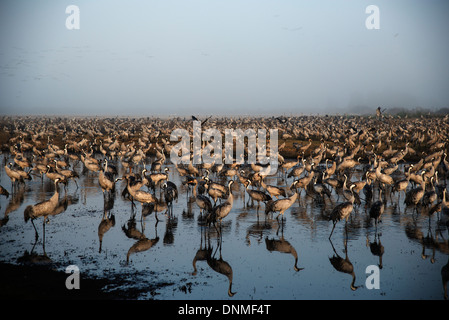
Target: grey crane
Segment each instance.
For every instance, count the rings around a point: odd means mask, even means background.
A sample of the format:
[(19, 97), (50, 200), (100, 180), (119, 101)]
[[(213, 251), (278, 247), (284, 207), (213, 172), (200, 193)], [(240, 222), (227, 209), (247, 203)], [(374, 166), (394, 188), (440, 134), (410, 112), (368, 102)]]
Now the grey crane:
[(269, 193), (271, 197), (276, 197), (276, 199), (279, 199), (279, 195), (280, 196), (286, 197), (286, 193), (284, 189), (282, 188), (271, 185), (266, 185), (263, 180), (263, 177), (261, 180), (261, 186)]
[(258, 212), (261, 200), (262, 202), (266, 202), (272, 200), (271, 196), (264, 192), (263, 191), (250, 189), (248, 188), (251, 183), (251, 180), (247, 179), (246, 184), (246, 191), (249, 195), (251, 197), (252, 201), (257, 201), (258, 205), (257, 208), (257, 212)]
[(6, 174), (7, 174), (11, 181), (12, 186), (12, 190), (14, 190), (14, 187), (17, 181), (24, 182), (23, 177), (16, 170), (12, 168), (12, 164), (10, 161), (9, 166), (7, 165), (4, 166)]
[(65, 184), (67, 183), (66, 177), (63, 175), (59, 173), (50, 171), (51, 169), (50, 165), (47, 165), (47, 170), (45, 173), (45, 174), (50, 180), (55, 181), (57, 180), (55, 179), (59, 179), (59, 182), (61, 182)]
[[(38, 233), (33, 221), (35, 219), (40, 217), (44, 217), (43, 224), (44, 227), (49, 215), (55, 210), (59, 203), (59, 199), (58, 184), (60, 180), (57, 178), (54, 183), (55, 183), (55, 190), (53, 196), (49, 199), (45, 201), (40, 202), (34, 205), (29, 205), (25, 208), (24, 213), (24, 218), (25, 222), (31, 219), (32, 224), (35, 230), (35, 235), (36, 241), (38, 238)], [(45, 227), (43, 231), (45, 232)]]
[(393, 192), (398, 192), (398, 201), (399, 203), (400, 196), (400, 192), (403, 191), (405, 195), (406, 194), (406, 190), (409, 184), (410, 176), (410, 171), (413, 167), (413, 164), (409, 166), (408, 173), (405, 179), (402, 179), (395, 182), (392, 189)]
[(195, 201), (198, 206), (201, 210), (201, 216), (204, 212), (205, 211), (209, 213), (212, 209), (212, 204), (210, 200), (207, 196), (200, 194), (197, 193), (198, 183), (199, 182), (195, 179), (193, 179), (193, 182), (195, 185), (193, 192), (194, 193)]
[(141, 203), (141, 205), (145, 204), (146, 203), (158, 203), (158, 199), (152, 194), (139, 189), (140, 190), (136, 190), (130, 186), (130, 181), (129, 177), (125, 176), (125, 180), (127, 181), (127, 188), (129, 193), (133, 199)]
[(375, 223), (376, 229), (377, 231), (377, 225), (380, 220), (383, 213), (384, 213), (385, 207), (384, 202), (382, 198), (382, 190), (383, 189), (379, 188), (379, 200), (375, 201), (371, 206), (369, 214), (371, 219), (375, 219)]
[(221, 233), (221, 228), (222, 220), (228, 215), (231, 210), (233, 206), (233, 197), (232, 193), (231, 186), (234, 182), (234, 180), (230, 180), (228, 183), (229, 196), (225, 202), (212, 208), (211, 217), (214, 224), (215, 226), (215, 222), (218, 221), (220, 226), (220, 235)]
[(55, 168), (58, 173), (63, 175), (65, 176), (65, 180), (73, 179), (78, 189), (78, 185), (77, 183), (76, 178), (79, 178), (79, 176), (77, 172), (73, 170), (60, 168), (57, 160), (54, 160), (55, 164)]
[(422, 204), (427, 207), (437, 200), (437, 194), (435, 189), (435, 185), (433, 183), (434, 177), (432, 176), (430, 180), (431, 180), (430, 184), (431, 182), (432, 189), (424, 193), (422, 200)]
[(104, 159), (104, 170), (100, 172), (98, 178), (99, 184), (102, 189), (103, 193), (104, 196), (106, 191), (107, 192), (115, 192), (115, 182), (118, 180), (114, 180), (114, 178), (113, 174), (109, 171), (108, 170), (108, 163), (107, 159)]
[(404, 202), (407, 206), (415, 206), (416, 212), (417, 210), (417, 206), (423, 197), (425, 192), (425, 181), (422, 181), (420, 186), (417, 187), (410, 190), (406, 193), (406, 196)]
[(280, 215), (282, 215), (283, 216), (286, 210), (291, 207), (296, 200), (298, 196), (298, 194), (296, 191), (296, 185), (298, 182), (298, 180), (295, 180), (292, 185), (292, 189), (294, 186), (294, 190), (295, 190), (294, 194), (289, 197), (282, 199), (268, 201), (266, 204), (265, 213), (266, 215), (271, 212), (279, 212), (278, 216), (276, 217), (277, 221)]
[[(345, 221), (345, 228), (348, 219), (354, 207), (354, 201), (355, 199), (356, 198), (352, 197), (347, 201), (339, 204), (333, 209), (329, 218), (329, 222), (331, 219), (333, 222), (333, 226), (329, 239), (331, 238), (337, 222), (344, 219)], [(350, 188), (351, 193), (352, 192), (352, 188)]]

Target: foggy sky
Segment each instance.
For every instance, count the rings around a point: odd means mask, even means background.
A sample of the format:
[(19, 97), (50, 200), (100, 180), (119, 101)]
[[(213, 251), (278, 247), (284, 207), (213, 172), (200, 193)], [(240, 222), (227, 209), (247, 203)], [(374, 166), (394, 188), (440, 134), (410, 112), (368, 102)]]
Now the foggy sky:
[[(235, 0), (219, 1), (215, 0), (93, 1), (2, 1), (0, 7), (0, 115), (143, 115), (263, 115), (337, 113), (359, 106), (373, 109), (377, 107), (438, 108), (449, 107), (449, 80), (448, 1), (365, 1)], [(80, 30), (68, 30), (65, 25), (67, 6), (73, 4), (80, 8)], [(380, 30), (368, 30), (364, 24), (368, 16), (364, 9), (371, 4), (379, 6)]]

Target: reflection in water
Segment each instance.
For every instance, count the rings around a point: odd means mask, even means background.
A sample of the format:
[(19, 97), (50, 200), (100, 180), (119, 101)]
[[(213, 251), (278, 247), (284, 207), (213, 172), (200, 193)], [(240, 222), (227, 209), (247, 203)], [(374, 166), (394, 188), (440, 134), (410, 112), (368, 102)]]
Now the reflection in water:
[(101, 253), (102, 249), (103, 238), (106, 232), (110, 230), (112, 228), (111, 227), (115, 226), (115, 216), (109, 211), (104, 211), (101, 222), (100, 223), (98, 227), (99, 247), (99, 253)]
[(338, 254), (335, 249), (331, 239), (329, 237), (329, 241), (331, 245), (334, 252), (334, 253), (333, 257), (329, 258), (329, 260), (332, 265), (337, 271), (349, 274), (352, 276), (352, 281), (350, 285), (351, 290), (356, 291), (359, 287), (360, 286), (355, 286), (355, 282), (356, 278), (353, 265), (349, 259), (348, 257), (347, 244), (347, 240), (345, 237), (344, 244), (345, 257), (344, 259), (339, 255)]
[(405, 227), (405, 233), (408, 238), (420, 244), (422, 248), (421, 255), (422, 260), (429, 258), (426, 250), (428, 249), (432, 250), (432, 254), (430, 257), (430, 261), (432, 264), (435, 263), (435, 258), (436, 250), (444, 254), (449, 254), (449, 244), (448, 240), (444, 238), (443, 234), (441, 232), (442, 230), (436, 227), (435, 233), (433, 232), (430, 223), (427, 228), (427, 233), (425, 236), (415, 219), (407, 223)]
[(45, 242), (42, 242), (43, 252), (42, 254), (38, 254), (34, 252), (34, 249), (37, 243), (37, 241), (36, 240), (30, 252), (26, 250), (22, 256), (17, 259), (18, 262), (27, 265), (32, 265), (47, 266), (52, 264), (53, 262), (51, 258), (49, 258), (45, 250)]
[[(235, 296), (236, 292), (232, 292), (233, 273), (232, 268), (229, 264), (229, 263), (223, 260), (222, 255), (221, 249), (222, 247), (222, 243), (220, 240), (216, 250), (215, 251), (211, 256), (210, 252), (211, 253), (213, 249), (213, 247), (209, 248), (211, 249), (208, 253), (206, 260), (208, 265), (215, 271), (226, 276), (227, 277), (229, 282), (228, 293), (229, 297)], [(219, 252), (219, 258), (214, 258), (218, 250)]]
[(132, 218), (128, 220), (126, 226), (124, 225), (122, 226), (122, 230), (128, 238), (134, 239), (138, 240), (143, 239), (146, 237), (143, 232), (143, 231), (138, 230), (136, 227), (136, 222), (135, 217), (132, 217)]
[(265, 238), (265, 242), (267, 250), (271, 252), (276, 251), (283, 253), (287, 253), (292, 255), (294, 258), (294, 265), (293, 267), (295, 271), (299, 271), (305, 269), (303, 268), (299, 268), (297, 267), (298, 257), (297, 251), (295, 249), (289, 242), (285, 240), (283, 235), (278, 239), (268, 239), (268, 237)]
[(13, 212), (19, 209), (19, 208), (22, 204), (24, 200), (25, 185), (24, 184), (20, 184), (12, 194), (11, 198), (9, 201), (8, 205), (5, 210), (4, 215), (4, 219), (3, 217), (0, 221), (0, 226), (6, 225), (6, 224), (9, 220), (9, 219), (8, 215)]
[(164, 245), (173, 244), (174, 242), (174, 231), (175, 231), (177, 227), (178, 221), (177, 217), (175, 217), (170, 214), (169, 214), (166, 219), (166, 229), (164, 235), (163, 241)]
[(2, 195), (6, 196), (7, 199), (9, 197), (9, 193), (4, 187), (0, 185), (0, 195)]
[[(155, 238), (151, 239), (149, 239), (145, 236), (144, 231), (144, 227), (142, 227), (142, 232), (138, 232), (131, 230), (131, 234), (134, 235), (139, 235), (139, 240), (132, 245), (129, 249), (127, 253), (126, 260), (126, 265), (130, 264), (129, 263), (129, 259), (131, 255), (132, 254), (149, 250), (151, 248), (159, 241), (159, 237), (157, 235), (157, 226), (158, 222), (156, 221), (155, 225), (155, 229), (156, 233)], [(125, 231), (126, 236), (127, 234), (128, 236), (129, 228), (128, 230), (124, 227), (121, 228)], [(135, 228), (135, 221), (131, 223), (131, 227)], [(130, 226), (129, 224), (128, 227)]]
[(210, 246), (210, 242), (209, 244), (210, 239), (207, 239), (205, 228), (201, 227), (201, 234), (200, 247), (197, 251), (192, 262), (193, 267), (194, 271), (193, 270), (192, 275), (196, 275), (197, 273), (197, 269), (196, 265), (197, 261), (206, 261), (208, 256), (210, 256), (212, 252), (212, 248)]
[(380, 236), (376, 231), (375, 236), (375, 238), (373, 242), (370, 242), (367, 234), (366, 241), (367, 247), (369, 246), (371, 252), (374, 256), (378, 256), (379, 258), (379, 264), (378, 262), (379, 269), (382, 269), (383, 268), (382, 257), (384, 253), (384, 247), (381, 243)]
[(269, 233), (272, 230), (273, 226), (271, 222), (272, 222), (272, 220), (266, 219), (262, 222), (260, 222), (257, 218), (257, 222), (251, 225), (247, 228), (246, 236), (245, 239), (248, 246), (252, 245), (251, 244), (251, 240), (250, 237), (255, 237), (257, 241), (257, 243), (261, 243), (264, 235), (265, 233)]
[(153, 213), (155, 214), (155, 218), (158, 222), (158, 213), (165, 212), (167, 212), (168, 208), (167, 204), (164, 202), (158, 201), (160, 202), (154, 203), (148, 203), (142, 204), (142, 218), (145, 217), (149, 216)]
[[(195, 284), (205, 287), (190, 293), (192, 298), (213, 298), (227, 293), (233, 297), (233, 272), (238, 272), (239, 296), (259, 298), (263, 281), (255, 284), (248, 274), (259, 272), (260, 263), (243, 270), (239, 259), (232, 263), (233, 268), (222, 258), (222, 240), (225, 247), (224, 256), (228, 249), (246, 258), (241, 261), (258, 261), (268, 266), (271, 258), (287, 258), (286, 269), (298, 271), (304, 268), (310, 270), (313, 286), (321, 280), (320, 275), (329, 268), (328, 263), (312, 264), (309, 259), (298, 262), (298, 253), (305, 257), (310, 253), (307, 239), (311, 240), (316, 248), (328, 247), (327, 240), (333, 226), (327, 220), (339, 196), (342, 202), (343, 189), (330, 188), (331, 196), (329, 203), (324, 203), (322, 185), (326, 180), (314, 179), (306, 194), (301, 195), (301, 207), (296, 201), (285, 214), (292, 218), (282, 225), (268, 216), (264, 219), (257, 219), (257, 207), (246, 207), (248, 196), (244, 185), (235, 180), (233, 187), (234, 205), (229, 215), (223, 222), (221, 233), (201, 219), (203, 211), (196, 201), (199, 194), (201, 179), (197, 175), (198, 185), (193, 191), (194, 198), (190, 198), (187, 192), (189, 185), (184, 185), (176, 170), (172, 177), (179, 190), (179, 203), (172, 200), (173, 208), (167, 211), (164, 184), (157, 203), (142, 203), (142, 217), (132, 204), (129, 198), (119, 196), (122, 188), (127, 192), (127, 186), (122, 183), (116, 193), (110, 192), (104, 198), (98, 182), (99, 172), (86, 171), (79, 179), (79, 189), (71, 182), (66, 189), (61, 186), (57, 205), (46, 217), (70, 211), (57, 218), (58, 228), (44, 225), (43, 253), (35, 253), (36, 241), (31, 252), (25, 250), (29, 237), (20, 237), (24, 223), (22, 216), (11, 214), (26, 207), (49, 199), (54, 193), (54, 183), (44, 176), (42, 180), (17, 184), (8, 197), (0, 197), (4, 217), (0, 221), (1, 229), (1, 254), (5, 261), (8, 254), (20, 263), (41, 264), (52, 264), (52, 260), (46, 254), (45, 247), (64, 237), (64, 233), (72, 228), (93, 226), (93, 232), (87, 232), (73, 242), (78, 246), (71, 250), (66, 247), (57, 247), (50, 252), (54, 261), (75, 261), (76, 257), (68, 257), (74, 251), (90, 273), (102, 272), (111, 265), (122, 265), (125, 254), (127, 264), (135, 264), (136, 270), (145, 269), (148, 259), (132, 259), (131, 255), (157, 247), (159, 233), (165, 231), (163, 238), (164, 250), (152, 249), (151, 256), (155, 257), (151, 272), (158, 275), (164, 272), (173, 284), (182, 277), (181, 281), (188, 281), (202, 273), (206, 279)], [(339, 257), (331, 240), (333, 255), (326, 256), (336, 271), (349, 274), (340, 276), (345, 283), (347, 276), (353, 290), (357, 289), (354, 268), (348, 257), (347, 247), (352, 248), (360, 244), (361, 250), (351, 250), (351, 259), (376, 264), (383, 269), (384, 244), (388, 249), (389, 270), (383, 270), (383, 279), (397, 279), (397, 273), (415, 269), (411, 265), (395, 267), (399, 259), (407, 259), (411, 252), (419, 254), (418, 263), (422, 263), (421, 256), (430, 271), (421, 269), (422, 274), (438, 271), (437, 289), (441, 290), (441, 282), (447, 299), (448, 266), (446, 262), (449, 249), (447, 238), (447, 228), (439, 214), (432, 215), (435, 211), (425, 208), (412, 215), (400, 213), (404, 207), (397, 194), (385, 189), (383, 223), (379, 226), (384, 235), (375, 232), (375, 221), (370, 219), (369, 213), (373, 202), (378, 200), (379, 183), (369, 181), (361, 191), (370, 187), (375, 196), (367, 198), (360, 192), (363, 205), (352, 212), (344, 228), (346, 232), (345, 249), (346, 257)], [(176, 257), (177, 266), (194, 272), (187, 276), (182, 272), (169, 270), (159, 260), (164, 261), (165, 252), (180, 252)], [(226, 287), (218, 293), (208, 291), (215, 271)], [(288, 188), (294, 181), (284, 182), (278, 177), (265, 177), (267, 184)], [(181, 252), (190, 243), (195, 243), (199, 234), (201, 238), (198, 248), (189, 253), (187, 259)], [(120, 176), (125, 171), (142, 172), (138, 168), (143, 165), (124, 167), (116, 159), (110, 162), (118, 164)], [(347, 185), (358, 181), (363, 174), (358, 166), (352, 176), (348, 175)], [(344, 285), (328, 289), (341, 294), (355, 297)], [(180, 298), (175, 291), (161, 289), (161, 298)], [(156, 235), (150, 239), (145, 233), (145, 224), (150, 223), (152, 232), (154, 218)], [(212, 172), (210, 178), (225, 185), (228, 179)], [(92, 252), (84, 249), (99, 240), (99, 246)], [(107, 259), (98, 259), (100, 253), (104, 252), (107, 246), (108, 250)], [(357, 297), (365, 297), (368, 291), (357, 290)], [(401, 246), (401, 253), (391, 256), (397, 246)], [(123, 232), (115, 232), (113, 225), (119, 224)], [(284, 226), (287, 233), (292, 235), (287, 242), (284, 236)], [(253, 285), (255, 290), (246, 295), (245, 290)], [(268, 253), (264, 250), (289, 254), (281, 255)], [(261, 272), (274, 274), (277, 270), (270, 269)], [(31, 225), (25, 227), (32, 239)], [(51, 238), (45, 239), (45, 232), (51, 231)], [(333, 239), (340, 236), (340, 232), (334, 232)], [(298, 241), (303, 249), (296, 251)], [(410, 285), (421, 280), (410, 279)], [(71, 211), (68, 206), (79, 203)], [(412, 241), (397, 241), (407, 237)], [(137, 173), (135, 182), (142, 180)], [(89, 214), (102, 211), (99, 216)], [(292, 288), (296, 279), (291, 278)], [(156, 225), (165, 229), (157, 230)], [(165, 223), (156, 223), (165, 219)], [(260, 255), (261, 249), (266, 254)]]
[[(194, 271), (193, 271), (192, 275), (197, 275), (197, 269), (196, 265), (197, 261), (206, 261), (209, 267), (216, 272), (224, 275), (228, 278), (229, 284), (227, 292), (229, 297), (235, 296), (236, 292), (232, 292), (233, 276), (233, 272), (232, 268), (229, 263), (223, 260), (222, 255), (222, 243), (220, 235), (217, 240), (217, 247), (214, 252), (214, 250), (210, 242), (210, 236), (209, 232), (205, 227), (201, 227), (201, 236), (200, 247), (195, 254), (192, 263)], [(219, 259), (216, 258), (217, 251), (219, 251)]]
[(448, 262), (442, 267), (441, 272), (442, 281), (443, 285), (444, 295), (444, 299), (448, 300), (447, 284), (449, 280), (449, 259), (448, 257)]

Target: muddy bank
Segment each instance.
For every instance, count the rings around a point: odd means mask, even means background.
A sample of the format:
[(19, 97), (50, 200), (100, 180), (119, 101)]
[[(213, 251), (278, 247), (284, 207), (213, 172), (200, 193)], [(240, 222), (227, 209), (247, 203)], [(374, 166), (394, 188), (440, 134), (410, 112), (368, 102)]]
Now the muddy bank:
[(90, 278), (81, 277), (80, 282), (80, 289), (76, 289), (68, 290), (65, 285), (66, 280), (69, 275), (61, 271), (57, 271), (46, 266), (15, 265), (6, 263), (0, 263), (0, 299), (28, 300), (121, 300), (136, 299), (143, 290), (146, 292), (153, 290), (154, 292), (159, 287), (164, 286), (169, 284), (155, 284), (153, 288), (146, 288), (141, 290), (137, 288), (121, 289), (116, 289), (126, 284), (118, 278), (114, 279)]

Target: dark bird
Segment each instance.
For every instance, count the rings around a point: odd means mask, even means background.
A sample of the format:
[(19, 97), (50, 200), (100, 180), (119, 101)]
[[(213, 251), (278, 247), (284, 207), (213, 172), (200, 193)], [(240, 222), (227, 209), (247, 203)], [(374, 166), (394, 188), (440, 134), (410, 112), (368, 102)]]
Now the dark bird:
[(385, 209), (385, 207), (384, 203), (382, 199), (382, 188), (379, 188), (379, 200), (375, 201), (371, 206), (369, 214), (371, 219), (375, 219), (375, 224), (377, 230), (377, 225), (380, 220), (383, 213)]
[(178, 199), (178, 191), (176, 186), (173, 182), (169, 181), (166, 181), (162, 186), (163, 191), (164, 189), (164, 198), (170, 212), (171, 214), (173, 211), (173, 201)]
[[(348, 219), (352, 211), (353, 211), (354, 197), (351, 197), (350, 200), (339, 204), (333, 209), (329, 218), (328, 219), (333, 221), (333, 226), (329, 239), (331, 238), (337, 222), (343, 219), (345, 219), (345, 228)], [(352, 191), (352, 188), (349, 189)]]

